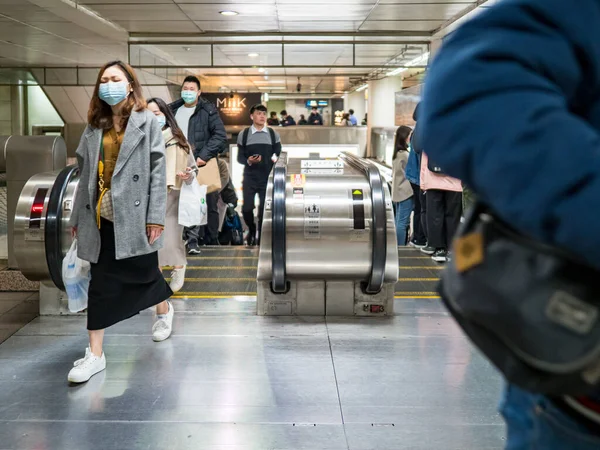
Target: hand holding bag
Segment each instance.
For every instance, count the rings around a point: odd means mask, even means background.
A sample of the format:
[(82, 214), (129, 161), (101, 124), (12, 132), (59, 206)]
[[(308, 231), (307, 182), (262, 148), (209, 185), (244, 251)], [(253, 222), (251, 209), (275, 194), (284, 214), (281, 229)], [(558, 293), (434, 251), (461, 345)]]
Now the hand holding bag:
[(189, 184), (185, 183), (181, 187), (179, 200), (178, 223), (185, 227), (192, 227), (206, 225), (207, 221), (206, 186), (202, 186), (196, 181)]
[(68, 306), (70, 311), (74, 313), (82, 311), (86, 309), (88, 305), (88, 292), (90, 280), (90, 263), (82, 260), (77, 257), (77, 239), (74, 239), (70, 249), (63, 260), (62, 269), (62, 277), (68, 299)]
[(208, 161), (206, 165), (198, 168), (198, 174), (197, 179), (199, 184), (207, 186), (207, 193), (211, 193), (215, 192), (220, 191), (222, 187), (220, 175), (217, 158), (213, 158)]
[(444, 302), (461, 327), (474, 343), (504, 375), (509, 382), (527, 390), (550, 396), (583, 395), (599, 390), (600, 384), (600, 272), (564, 250), (534, 240), (514, 230), (482, 204), (476, 204), (460, 228), (454, 244), (453, 257), (442, 277), (439, 290)]

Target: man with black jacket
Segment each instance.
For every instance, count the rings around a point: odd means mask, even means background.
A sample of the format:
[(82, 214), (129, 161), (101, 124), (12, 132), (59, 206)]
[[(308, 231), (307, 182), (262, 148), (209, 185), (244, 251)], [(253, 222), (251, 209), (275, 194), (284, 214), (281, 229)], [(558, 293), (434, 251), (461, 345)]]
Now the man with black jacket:
[[(194, 76), (187, 76), (183, 82), (181, 94), (181, 98), (170, 105), (179, 126), (194, 149), (194, 154), (199, 167), (205, 166), (209, 160), (217, 157), (219, 153), (226, 149), (227, 143), (227, 137), (224, 125), (215, 106), (201, 97), (201, 85), (199, 79)], [(217, 204), (219, 193), (215, 192), (207, 195), (208, 222), (205, 231), (204, 242), (209, 245), (218, 244), (219, 217)], [(202, 226), (192, 228), (186, 228), (185, 232), (188, 242), (188, 253), (193, 254), (200, 254), (199, 243)]]

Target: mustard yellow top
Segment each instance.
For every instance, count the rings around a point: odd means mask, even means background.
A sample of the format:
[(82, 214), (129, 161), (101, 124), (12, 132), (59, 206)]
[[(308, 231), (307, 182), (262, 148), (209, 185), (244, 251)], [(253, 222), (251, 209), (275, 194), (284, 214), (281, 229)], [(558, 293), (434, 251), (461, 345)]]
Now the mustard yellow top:
[(104, 159), (103, 157), (104, 165), (104, 187), (110, 189), (111, 187), (111, 181), (123, 140), (125, 129), (117, 133), (114, 127), (104, 133), (103, 137)]

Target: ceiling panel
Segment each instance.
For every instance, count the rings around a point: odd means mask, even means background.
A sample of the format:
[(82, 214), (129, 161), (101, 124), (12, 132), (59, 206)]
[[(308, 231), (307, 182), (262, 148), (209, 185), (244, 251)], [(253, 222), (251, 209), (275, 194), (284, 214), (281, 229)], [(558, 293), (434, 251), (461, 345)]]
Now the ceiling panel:
[(341, 9), (339, 4), (329, 4), (325, 3), (313, 4), (297, 3), (299, 4), (278, 4), (277, 9), (279, 18), (283, 20), (309, 20), (313, 21), (326, 20), (341, 20), (362, 21), (367, 17), (372, 9), (372, 5), (351, 5), (346, 4)]
[(233, 32), (236, 31), (278, 31), (279, 27), (278, 20), (274, 17), (255, 17), (250, 20), (226, 20), (212, 21), (195, 21), (198, 27), (205, 31)]
[(109, 20), (125, 22), (140, 21), (158, 21), (162, 20), (171, 21), (178, 21), (187, 20), (188, 18), (180, 9), (177, 5), (171, 3), (169, 4), (147, 4), (142, 7), (138, 4), (96, 4), (89, 7), (105, 18)]
[(449, 3), (456, 4), (464, 4), (465, 7), (474, 3), (476, 1), (468, 0), (380, 0), (378, 4), (396, 4), (394, 5), (402, 4), (406, 5), (417, 4), (442, 4), (446, 3), (451, 4)]
[(45, 9), (41, 8), (30, 3), (24, 0), (16, 4), (0, 4), (0, 13), (11, 18), (21, 21), (28, 22), (41, 22), (45, 21), (56, 22), (67, 22), (67, 21), (53, 14)]
[(193, 20), (198, 21), (210, 21), (221, 20), (226, 18), (218, 12), (228, 9), (238, 12), (238, 16), (225, 17), (233, 21), (248, 20), (249, 17), (265, 18), (270, 17), (277, 18), (277, 9), (268, 5), (260, 4), (229, 4), (226, 9), (219, 3), (212, 3), (210, 4), (179, 4), (181, 10)]
[(157, 20), (155, 21), (124, 21), (121, 20), (114, 22), (129, 32), (165, 33), (171, 33), (175, 30), (179, 33), (188, 33), (199, 32), (201, 29), (193, 22), (188, 20), (184, 21)]
[(446, 20), (466, 9), (470, 5), (466, 4), (443, 3), (445, 4), (424, 4), (402, 5), (379, 5), (374, 8), (368, 20)]
[(286, 20), (280, 22), (281, 31), (287, 32), (306, 31), (308, 30), (313, 31), (357, 31), (362, 23), (362, 21), (339, 21), (335, 20), (319, 21), (306, 21)]
[(435, 21), (429, 20), (413, 20), (409, 21), (403, 20), (399, 21), (393, 20), (368, 20), (360, 27), (360, 31), (396, 31), (400, 30), (407, 31), (433, 31), (443, 24), (446, 20), (439, 20)]
[(92, 7), (95, 5), (110, 5), (126, 3), (131, 4), (143, 4), (141, 5), (150, 4), (169, 4), (173, 2), (166, 0), (78, 0), (77, 3), (84, 5), (88, 5)]

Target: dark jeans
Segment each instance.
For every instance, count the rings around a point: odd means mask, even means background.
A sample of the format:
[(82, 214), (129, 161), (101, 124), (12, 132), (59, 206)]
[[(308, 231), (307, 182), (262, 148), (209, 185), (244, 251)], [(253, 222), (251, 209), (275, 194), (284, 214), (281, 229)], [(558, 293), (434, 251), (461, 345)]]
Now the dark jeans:
[(244, 220), (249, 230), (249, 237), (257, 237), (257, 230), (254, 217), (255, 200), (255, 196), (259, 195), (258, 226), (258, 232), (259, 230), (258, 240), (260, 240), (260, 232), (262, 228), (263, 216), (266, 195), (267, 183), (261, 183), (251, 180), (248, 182), (244, 181), (243, 188), (243, 204), (242, 211)]
[(459, 225), (462, 212), (462, 193), (458, 192), (438, 190), (427, 190), (426, 197), (427, 208), (426, 212), (428, 236), (428, 246), (438, 249), (450, 249), (452, 240), (456, 232)]
[(188, 240), (188, 247), (194, 247), (199, 245), (200, 239), (203, 239), (205, 245), (218, 245), (219, 214), (218, 209), (219, 192), (214, 192), (206, 195), (207, 209), (207, 225), (188, 228), (184, 228), (184, 240)]
[(527, 450), (531, 449), (558, 450), (594, 450), (600, 448), (600, 435), (566, 413), (546, 397), (528, 392), (510, 385), (506, 389), (500, 409), (507, 426), (507, 433), (506, 450)]
[(415, 244), (420, 245), (426, 245), (427, 239), (425, 232), (425, 224), (424, 220), (425, 216), (422, 206), (422, 200), (424, 196), (418, 185), (411, 183), (414, 195), (413, 194), (414, 206), (414, 212), (412, 221), (412, 225), (413, 233), (412, 240)]

